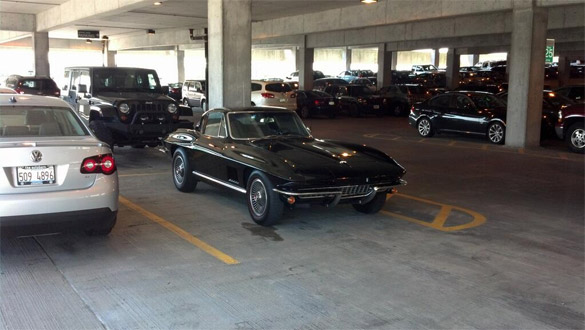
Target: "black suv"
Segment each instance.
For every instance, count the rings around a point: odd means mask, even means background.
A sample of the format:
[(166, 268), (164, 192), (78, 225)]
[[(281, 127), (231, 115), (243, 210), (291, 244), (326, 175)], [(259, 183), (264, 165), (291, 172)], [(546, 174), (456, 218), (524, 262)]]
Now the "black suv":
[(55, 82), (51, 78), (47, 77), (33, 76), (29, 76), (11, 75), (6, 79), (5, 83), (6, 87), (14, 89), (17, 93), (22, 94), (27, 94), (49, 96), (53, 96), (60, 97), (60, 91)]
[(64, 81), (61, 90), (62, 98), (74, 107), (84, 119), (89, 121), (89, 126), (99, 139), (112, 146), (116, 145), (120, 146), (129, 145), (140, 148), (146, 145), (156, 146), (162, 137), (179, 128), (193, 128), (193, 123), (186, 120), (181, 120), (179, 116), (192, 116), (192, 109), (180, 106), (177, 101), (163, 94), (159, 79), (155, 70), (138, 68), (88, 67), (72, 67), (65, 69)]

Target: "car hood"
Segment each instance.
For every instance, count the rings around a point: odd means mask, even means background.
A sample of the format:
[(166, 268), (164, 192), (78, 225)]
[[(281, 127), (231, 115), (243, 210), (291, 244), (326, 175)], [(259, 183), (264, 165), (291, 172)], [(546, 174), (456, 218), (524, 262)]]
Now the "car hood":
[(112, 104), (126, 100), (139, 101), (157, 101), (176, 102), (168, 96), (161, 94), (155, 93), (133, 92), (102, 92), (96, 95), (93, 95), (94, 97), (99, 99), (104, 102)]
[[(308, 138), (292, 138), (284, 137), (268, 140), (257, 140), (249, 142), (252, 147), (262, 149), (262, 153), (277, 155), (277, 159), (287, 164), (294, 173), (304, 176), (306, 180), (353, 179), (366, 182), (379, 182), (399, 179), (405, 173), (404, 169), (389, 157), (377, 150), (357, 145), (341, 144), (331, 141)], [(266, 157), (272, 159), (275, 157)]]

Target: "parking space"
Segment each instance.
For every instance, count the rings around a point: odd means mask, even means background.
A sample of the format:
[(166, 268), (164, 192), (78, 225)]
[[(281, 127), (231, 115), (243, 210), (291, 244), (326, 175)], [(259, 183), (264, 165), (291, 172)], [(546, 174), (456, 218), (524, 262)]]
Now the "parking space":
[(316, 137), (345, 140), (371, 145), (396, 158), (408, 171), (404, 178), (409, 182), (387, 201), (382, 213), (367, 216), (346, 205), (285, 210), (282, 222), (272, 227), (261, 227), (251, 221), (243, 195), (201, 183), (193, 193), (177, 192), (171, 179), (171, 158), (156, 148), (135, 149), (127, 147), (116, 149), (121, 195), (118, 223), (109, 237), (88, 237), (75, 233), (2, 241), (1, 321), (9, 328), (273, 328), (518, 328), (578, 328), (583, 326), (584, 218), (583, 158), (566, 151), (562, 145), (523, 151), (488, 144), (487, 140), (443, 135), (421, 140), (402, 117), (311, 119), (305, 121)]

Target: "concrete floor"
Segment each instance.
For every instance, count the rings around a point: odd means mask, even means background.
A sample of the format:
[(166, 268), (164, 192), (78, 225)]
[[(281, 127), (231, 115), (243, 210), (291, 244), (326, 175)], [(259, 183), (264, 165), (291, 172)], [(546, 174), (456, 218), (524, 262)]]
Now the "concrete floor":
[[(545, 141), (546, 148), (519, 150), (490, 145), (486, 140), (452, 135), (421, 139), (403, 118), (311, 119), (307, 121), (315, 136), (365, 143), (382, 149), (406, 167), (408, 185), (386, 203), (385, 211), (375, 215), (360, 215), (348, 204), (329, 209), (318, 207), (286, 211), (282, 223), (270, 228), (257, 227), (249, 217), (243, 195), (201, 183), (193, 194), (178, 193), (171, 180), (169, 157), (155, 149), (120, 148), (116, 153), (119, 169), (121, 195), (128, 200), (120, 205), (117, 225), (109, 237), (97, 238), (75, 233), (41, 237), (1, 240), (0, 327), (8, 329), (143, 329), (147, 328), (256, 329), (404, 329), (471, 328), (494, 329), (584, 329), (584, 156), (569, 153), (560, 141)], [(201, 240), (239, 263), (228, 264), (201, 249)]]

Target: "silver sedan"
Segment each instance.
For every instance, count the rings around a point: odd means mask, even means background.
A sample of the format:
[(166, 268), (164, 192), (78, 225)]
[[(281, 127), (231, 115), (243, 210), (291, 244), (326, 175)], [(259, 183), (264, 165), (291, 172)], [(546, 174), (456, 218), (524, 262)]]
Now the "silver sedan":
[(115, 161), (110, 148), (93, 136), (87, 127), (65, 102), (57, 98), (26, 95), (5, 95), (0, 95), (0, 223), (3, 236), (41, 234), (65, 231), (74, 228), (81, 228), (91, 235), (106, 235), (110, 233), (116, 222), (118, 206), (118, 179)]

